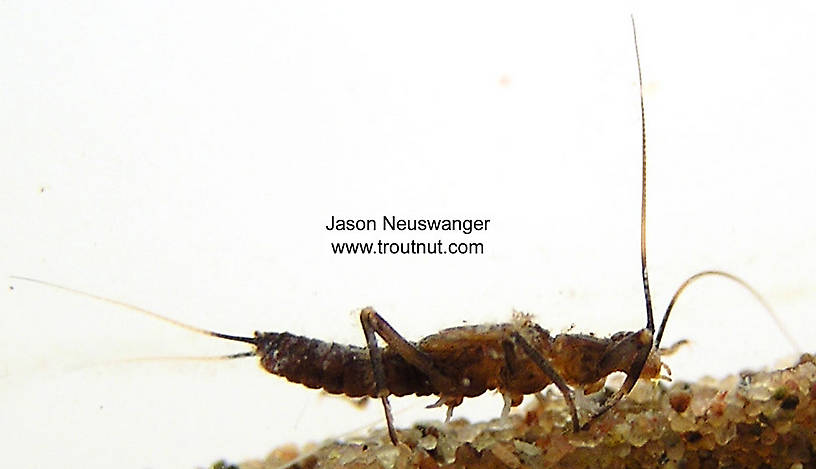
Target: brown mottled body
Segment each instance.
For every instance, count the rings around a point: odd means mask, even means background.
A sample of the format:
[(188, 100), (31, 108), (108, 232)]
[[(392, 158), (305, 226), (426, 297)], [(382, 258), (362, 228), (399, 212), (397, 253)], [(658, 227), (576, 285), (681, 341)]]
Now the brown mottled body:
[[(432, 406), (448, 405), (448, 414), (467, 397), (477, 396), (489, 390), (498, 390), (505, 398), (505, 412), (521, 402), (523, 395), (538, 392), (553, 383), (561, 392), (571, 413), (573, 431), (581, 429), (571, 386), (590, 392), (600, 389), (609, 374), (618, 371), (626, 372), (626, 379), (620, 389), (608, 398), (592, 418), (602, 415), (630, 392), (638, 380), (659, 378), (662, 366), (659, 348), (669, 315), (678, 297), (693, 282), (705, 276), (720, 276), (735, 281), (750, 291), (780, 324), (772, 310), (757, 292), (743, 280), (723, 271), (704, 271), (687, 278), (671, 299), (656, 335), (646, 261), (646, 146), (645, 113), (639, 55), (636, 34), (634, 38), (637, 63), (642, 128), (641, 252), (642, 278), (647, 320), (645, 327), (637, 331), (618, 333), (608, 338), (577, 334), (561, 334), (554, 337), (525, 315), (519, 315), (510, 323), (449, 328), (428, 336), (417, 342), (409, 342), (369, 306), (360, 315), (367, 347), (343, 345), (285, 333), (256, 332), (254, 337), (235, 336), (190, 326), (141, 308), (35, 279), (14, 277), (82, 294), (138, 311), (187, 329), (219, 338), (253, 344), (255, 351), (232, 355), (230, 358), (258, 355), (265, 370), (311, 388), (321, 388), (330, 393), (359, 397), (366, 396), (380, 398), (384, 407), (389, 435), (395, 445), (398, 441), (388, 400), (389, 395), (437, 395), (440, 399)], [(383, 349), (378, 344), (377, 335), (387, 344)]]
[[(366, 348), (349, 345), (333, 343), (287, 333), (257, 332), (255, 336), (258, 345), (256, 351), (262, 367), (268, 372), (284, 377), (290, 381), (315, 389), (322, 389), (331, 394), (344, 394), (350, 397), (377, 397), (372, 365), (369, 354)], [(383, 352), (383, 359), (387, 372), (387, 382), (392, 394), (399, 396), (412, 394), (427, 395), (435, 393), (427, 379), (418, 370), (392, 351), (386, 348)]]
[[(645, 344), (637, 346), (637, 332), (621, 332), (608, 339), (576, 334), (563, 334), (553, 337), (548, 332), (525, 317), (517, 322), (449, 328), (428, 336), (413, 344), (448, 380), (444, 383), (437, 383), (420, 369), (410, 364), (391, 345), (381, 349), (386, 389), (389, 395), (438, 395), (444, 398), (444, 403), (452, 407), (461, 402), (462, 398), (478, 396), (489, 390), (496, 390), (509, 397), (513, 405), (518, 405), (524, 395), (540, 391), (554, 382), (513, 339), (514, 332), (520, 334), (546, 359), (568, 384), (594, 391), (601, 387), (606, 376), (615, 371), (628, 371), (635, 356)], [(256, 351), (264, 370), (312, 388), (321, 388), (327, 392), (355, 397), (379, 397), (369, 351), (365, 348), (328, 342), (287, 333), (257, 332), (255, 336)], [(660, 367), (659, 356), (655, 351), (652, 355), (653, 366), (645, 367), (640, 378), (656, 378)]]
[[(353, 397), (366, 395), (380, 398), (384, 408), (390, 439), (396, 445), (398, 440), (388, 399), (389, 395), (438, 395), (439, 399), (434, 406), (448, 405), (448, 418), (453, 408), (461, 403), (464, 397), (472, 397), (494, 389), (502, 393), (505, 399), (504, 413), (521, 402), (523, 395), (537, 392), (554, 383), (570, 408), (574, 432), (580, 428), (577, 410), (570, 385), (591, 391), (599, 389), (608, 374), (622, 370), (627, 376), (621, 388), (602, 405), (594, 417), (606, 412), (631, 390), (639, 378), (658, 378), (661, 368), (659, 345), (674, 298), (667, 311), (656, 338), (646, 260), (646, 152), (645, 113), (639, 55), (633, 17), (632, 21), (638, 70), (642, 130), (641, 255), (643, 289), (646, 303), (647, 326), (639, 331), (618, 333), (609, 338), (567, 334), (552, 336), (525, 316), (520, 316), (512, 323), (451, 328), (429, 336), (415, 343), (406, 340), (370, 307), (361, 310), (361, 322), (366, 339), (366, 348), (330, 344), (318, 340), (277, 333), (257, 333), (254, 339), (244, 340), (255, 345), (263, 367), (269, 371), (310, 387), (320, 387), (331, 393), (343, 393)], [(377, 334), (388, 345), (382, 350), (377, 342)], [(693, 276), (682, 285), (675, 297), (692, 281)], [(711, 274), (732, 276), (718, 272), (706, 272), (697, 276)]]

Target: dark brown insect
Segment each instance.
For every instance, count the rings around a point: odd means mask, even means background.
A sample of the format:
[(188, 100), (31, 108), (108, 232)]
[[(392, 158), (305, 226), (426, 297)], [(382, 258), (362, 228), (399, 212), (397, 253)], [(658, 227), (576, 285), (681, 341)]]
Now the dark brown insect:
[[(367, 347), (331, 343), (283, 332), (255, 332), (253, 337), (234, 336), (190, 326), (129, 304), (31, 278), (13, 277), (81, 294), (139, 311), (182, 327), (218, 338), (252, 344), (256, 350), (229, 356), (233, 358), (257, 355), (264, 370), (312, 388), (320, 388), (330, 393), (358, 397), (366, 396), (380, 398), (384, 407), (389, 435), (395, 445), (398, 441), (388, 399), (390, 395), (437, 395), (440, 399), (430, 407), (448, 406), (448, 415), (467, 397), (478, 396), (489, 390), (498, 390), (505, 399), (503, 415), (521, 402), (524, 395), (539, 392), (552, 383), (560, 390), (570, 409), (573, 430), (577, 432), (581, 428), (571, 386), (593, 393), (601, 388), (609, 374), (619, 371), (627, 375), (622, 387), (606, 400), (585, 425), (612, 408), (619, 400), (630, 392), (639, 379), (660, 379), (662, 366), (660, 344), (669, 315), (678, 297), (689, 284), (704, 276), (720, 276), (728, 278), (744, 286), (770, 311), (763, 299), (744, 280), (722, 271), (703, 271), (688, 278), (677, 290), (668, 306), (656, 336), (647, 270), (645, 233), (646, 205), (646, 149), (645, 116), (640, 63), (636, 33), (634, 39), (640, 89), (642, 136), (641, 258), (643, 287), (646, 305), (646, 325), (642, 330), (617, 333), (607, 339), (578, 333), (553, 335), (532, 321), (530, 316), (519, 314), (509, 323), (458, 327), (446, 329), (415, 342), (406, 340), (370, 306), (359, 313)], [(379, 348), (376, 335), (383, 339), (387, 346)]]

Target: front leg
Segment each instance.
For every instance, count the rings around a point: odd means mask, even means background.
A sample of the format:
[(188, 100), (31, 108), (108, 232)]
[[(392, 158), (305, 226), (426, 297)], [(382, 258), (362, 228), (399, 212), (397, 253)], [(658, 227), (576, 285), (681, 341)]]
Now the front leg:
[[(639, 379), (652, 349), (652, 332), (646, 328), (632, 335), (634, 346), (638, 348), (635, 353), (630, 367), (626, 372), (626, 379), (620, 389), (607, 399), (603, 405), (591, 418), (584, 426), (586, 430), (595, 420), (613, 407), (626, 395), (631, 391)], [(631, 353), (627, 350), (628, 343), (622, 343), (618, 350), (612, 351), (623, 356), (627, 356)]]

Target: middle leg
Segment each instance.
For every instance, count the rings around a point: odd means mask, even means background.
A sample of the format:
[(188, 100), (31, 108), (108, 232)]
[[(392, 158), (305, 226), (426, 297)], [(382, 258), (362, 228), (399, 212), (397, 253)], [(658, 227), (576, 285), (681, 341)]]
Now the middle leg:
[(562, 393), (571, 413), (573, 429), (577, 433), (580, 429), (577, 411), (572, 395), (572, 391), (557, 371), (552, 367), (544, 356), (532, 347), (528, 341), (517, 332), (513, 332), (512, 337), (513, 341), (520, 346), (528, 356)]

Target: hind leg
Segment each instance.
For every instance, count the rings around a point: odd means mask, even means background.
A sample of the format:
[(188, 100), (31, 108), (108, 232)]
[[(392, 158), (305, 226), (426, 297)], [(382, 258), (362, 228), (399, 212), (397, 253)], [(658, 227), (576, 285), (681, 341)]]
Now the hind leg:
[(407, 362), (421, 371), (428, 376), (438, 389), (452, 389), (451, 380), (435, 367), (431, 359), (414, 345), (406, 340), (371, 307), (366, 307), (361, 312), (360, 317), (371, 361), (376, 389), (376, 396), (381, 398), (384, 407), (390, 439), (395, 446), (399, 443), (393, 424), (393, 418), (387, 396), (391, 394), (387, 386), (381, 351), (377, 344), (376, 335), (378, 335)]

